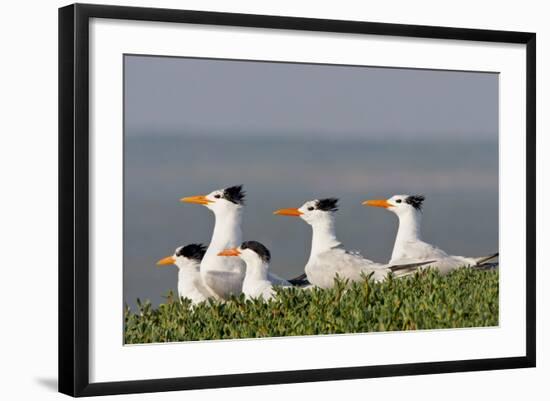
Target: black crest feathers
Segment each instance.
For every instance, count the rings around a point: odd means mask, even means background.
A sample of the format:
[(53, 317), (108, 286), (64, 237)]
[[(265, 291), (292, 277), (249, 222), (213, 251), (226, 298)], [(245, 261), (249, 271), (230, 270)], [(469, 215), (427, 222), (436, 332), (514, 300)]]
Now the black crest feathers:
[(233, 203), (242, 205), (243, 203), (244, 205), (244, 199), (246, 194), (244, 190), (242, 185), (237, 185), (239, 186), (235, 186), (229, 187), (224, 189), (223, 194), (223, 198)]
[(206, 252), (206, 246), (200, 244), (190, 244), (179, 248), (176, 252), (176, 256), (183, 256), (187, 258), (196, 260), (201, 262)]
[(336, 198), (324, 198), (326, 199), (321, 199), (317, 200), (316, 207), (318, 210), (327, 211), (337, 211), (338, 209), (338, 199)]
[(250, 249), (257, 253), (263, 261), (268, 262), (271, 260), (271, 255), (269, 250), (262, 244), (256, 241), (246, 241), (241, 244), (241, 249)]
[(411, 205), (412, 206), (417, 210), (421, 211), (425, 197), (422, 195), (411, 195), (406, 198), (406, 203)]

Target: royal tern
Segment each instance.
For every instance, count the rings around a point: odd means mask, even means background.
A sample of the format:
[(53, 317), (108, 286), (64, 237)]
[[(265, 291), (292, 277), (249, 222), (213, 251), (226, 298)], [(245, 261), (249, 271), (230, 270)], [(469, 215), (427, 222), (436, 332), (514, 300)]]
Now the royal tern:
[(312, 285), (323, 288), (329, 288), (333, 286), (336, 277), (353, 281), (362, 280), (364, 276), (371, 275), (374, 280), (379, 281), (384, 280), (391, 271), (398, 277), (409, 274), (424, 263), (416, 263), (403, 266), (391, 266), (377, 263), (365, 258), (358, 253), (347, 251), (336, 237), (334, 212), (338, 210), (337, 198), (328, 198), (308, 201), (299, 208), (278, 209), (273, 214), (299, 217), (308, 223), (312, 228), (312, 243), (310, 256), (305, 268), (306, 277)]
[(225, 299), (232, 295), (237, 295), (241, 293), (245, 272), (245, 263), (239, 258), (221, 258), (216, 255), (224, 249), (236, 247), (242, 242), (241, 223), (245, 193), (240, 185), (217, 190), (205, 195), (194, 196), (181, 198), (181, 202), (203, 205), (213, 212), (215, 216), (215, 224), (210, 244), (200, 265), (200, 274), (207, 287), (218, 297)]
[(422, 240), (420, 232), (421, 227), (422, 209), (425, 197), (421, 195), (395, 195), (390, 198), (383, 200), (367, 200), (362, 203), (366, 206), (381, 207), (394, 213), (398, 216), (399, 222), (399, 226), (390, 262), (392, 264), (417, 262), (424, 260), (435, 260), (427, 266), (438, 269), (442, 274), (446, 274), (460, 267), (473, 266), (482, 267), (492, 265), (486, 262), (497, 257), (498, 253), (482, 257), (469, 257), (449, 255), (441, 249)]
[(187, 298), (191, 300), (193, 304), (199, 303), (204, 301), (212, 295), (203, 283), (200, 274), (199, 267), (207, 248), (201, 244), (190, 244), (185, 246), (181, 246), (177, 248), (172, 256), (165, 257), (157, 262), (157, 266), (170, 265), (175, 265), (179, 268), (178, 277), (178, 294), (180, 298)]
[[(269, 264), (271, 259), (270, 251), (262, 244), (256, 241), (246, 241), (236, 248), (225, 249), (218, 254), (220, 256), (236, 256), (243, 260), (246, 264), (246, 273), (242, 290), (246, 297), (254, 299), (262, 297), (265, 301), (271, 299), (275, 293), (273, 287), (273, 283), (269, 280), (268, 275)], [(278, 285), (285, 286), (291, 286), (290, 282), (282, 280)]]

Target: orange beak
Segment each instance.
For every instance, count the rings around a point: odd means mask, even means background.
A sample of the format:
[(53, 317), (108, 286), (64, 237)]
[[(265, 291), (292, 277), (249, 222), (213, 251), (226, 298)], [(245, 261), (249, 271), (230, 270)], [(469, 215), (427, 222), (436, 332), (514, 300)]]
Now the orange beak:
[(386, 201), (388, 200), (367, 200), (363, 202), (362, 201), (362, 205), (376, 207), (388, 208), (392, 206), (391, 204)]
[(303, 213), (296, 208), (287, 208), (285, 209), (280, 209), (273, 212), (276, 216), (277, 215), (294, 216), (297, 217), (301, 216)]
[(156, 266), (167, 265), (171, 265), (175, 264), (175, 259), (173, 256), (169, 256), (159, 260), (156, 264), (158, 265)]
[(180, 199), (181, 202), (198, 204), (202, 205), (206, 205), (214, 202), (210, 200), (204, 195), (199, 195), (197, 196), (185, 197)]
[(236, 248), (228, 248), (230, 249), (226, 249), (218, 253), (218, 256), (238, 256), (241, 254), (239, 250)]

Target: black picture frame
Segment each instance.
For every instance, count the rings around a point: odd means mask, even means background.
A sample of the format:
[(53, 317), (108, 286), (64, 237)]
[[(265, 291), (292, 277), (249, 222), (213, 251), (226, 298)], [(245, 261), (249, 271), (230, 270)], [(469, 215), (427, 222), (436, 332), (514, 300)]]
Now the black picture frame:
[[(412, 375), (534, 367), (536, 363), (536, 214), (535, 194), (536, 138), (536, 33), (455, 28), (274, 16), (98, 5), (74, 4), (59, 9), (59, 391), (72, 396), (87, 396), (227, 387)], [(88, 115), (89, 107), (89, 23), (91, 18), (151, 21), (228, 26), (395, 36), (526, 44), (526, 149), (527, 153), (526, 266), (526, 355), (518, 357), (466, 360), (374, 366), (359, 366), (340, 368), (238, 374), (114, 382), (89, 383), (89, 221), (89, 119)]]

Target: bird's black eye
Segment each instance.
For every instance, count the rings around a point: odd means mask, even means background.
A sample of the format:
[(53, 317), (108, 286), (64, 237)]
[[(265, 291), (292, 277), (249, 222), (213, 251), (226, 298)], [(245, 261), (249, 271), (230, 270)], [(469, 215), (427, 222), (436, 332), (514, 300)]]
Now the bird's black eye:
[(314, 209), (315, 208), (311, 206), (309, 207), (308, 208), (309, 211), (313, 211)]
[(221, 198), (221, 195), (220, 194), (216, 194), (215, 196), (214, 194), (214, 198), (218, 198), (217, 199)]
[(403, 200), (400, 199), (396, 200), (396, 203), (401, 203), (402, 201)]

